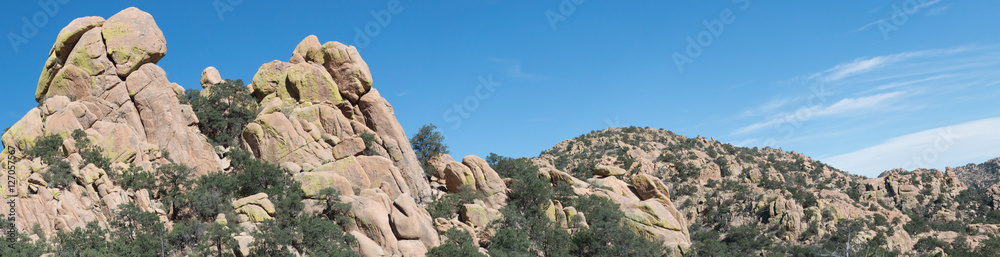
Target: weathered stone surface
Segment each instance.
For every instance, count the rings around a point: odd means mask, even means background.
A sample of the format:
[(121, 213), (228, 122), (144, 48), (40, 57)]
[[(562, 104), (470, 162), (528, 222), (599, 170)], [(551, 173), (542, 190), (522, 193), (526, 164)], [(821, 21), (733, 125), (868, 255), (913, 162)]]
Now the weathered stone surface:
[(410, 192), (406, 181), (398, 169), (394, 166), (390, 160), (380, 156), (358, 156), (357, 160), (370, 180), (370, 188), (379, 189), (391, 198), (397, 197), (402, 194)]
[(261, 222), (267, 220), (274, 219), (267, 212), (263, 207), (256, 205), (246, 205), (236, 210), (237, 213), (247, 215), (247, 216), (251, 222)]
[(255, 239), (251, 236), (247, 235), (242, 235), (238, 236), (233, 237), (237, 242), (238, 247), (233, 251), (238, 252), (239, 256), (251, 256), (251, 250), (250, 246)]
[(347, 157), (349, 158), (342, 159), (335, 162), (328, 163), (315, 169), (319, 172), (327, 172), (337, 174), (345, 178), (349, 181), (352, 188), (356, 191), (362, 191), (360, 190), (371, 188), (372, 180), (369, 175), (364, 169), (355, 157)]
[(341, 94), (343, 96), (352, 103), (358, 103), (360, 97), (366, 93), (371, 89), (373, 81), (368, 65), (360, 56), (357, 50), (354, 46), (347, 46), (337, 42), (327, 42), (321, 47), (324, 54), (324, 61), (320, 62), (331, 75), (337, 84)]
[[(91, 76), (95, 76), (108, 73), (113, 74), (116, 72), (114, 65), (108, 58), (105, 44), (102, 35), (103, 28), (98, 27), (86, 32), (80, 39), (66, 59), (66, 65), (70, 64), (79, 67), (85, 71)], [(104, 89), (103, 87), (98, 89)]]
[(429, 247), (428, 247), (422, 242), (418, 240), (399, 240), (400, 253), (402, 257), (421, 257), (426, 256)]
[(212, 86), (217, 85), (223, 83), (223, 80), (218, 70), (214, 67), (210, 66), (203, 70), (201, 76), (200, 83), (203, 89), (206, 89)]
[(474, 155), (470, 155), (463, 158), (462, 162), (465, 166), (469, 167), (475, 180), (476, 188), (481, 191), (491, 195), (497, 193), (504, 193), (507, 188), (500, 177), (485, 160)]
[(41, 110), (35, 108), (28, 111), (28, 113), (12, 126), (3, 134), (2, 139), (4, 146), (14, 146), (19, 152), (29, 148), (35, 145), (36, 138), (44, 135), (44, 126), (41, 115)]
[(427, 161), (426, 165), (429, 165), (432, 169), (431, 175), (437, 178), (442, 179), (446, 176), (444, 172), (448, 164), (456, 161), (450, 155), (446, 154), (439, 154), (432, 157)]
[(365, 189), (359, 196), (351, 197), (345, 197), (346, 202), (351, 204), (350, 213), (352, 217), (355, 221), (353, 226), (348, 229), (352, 231), (360, 231), (378, 245), (388, 254), (398, 254), (398, 240), (393, 232), (389, 216), (392, 203), (387, 194), (371, 189)]
[(76, 18), (67, 25), (67, 26), (60, 30), (49, 54), (51, 56), (55, 56), (62, 60), (67, 60), (67, 58), (76, 44), (85, 33), (96, 27), (100, 27), (105, 22), (104, 18), (95, 16)]
[(288, 68), (287, 72), (288, 90), (291, 97), (302, 103), (327, 103), (333, 105), (339, 104), (342, 100), (341, 96), (336, 84), (327, 72), (320, 65), (304, 63), (305, 64), (295, 64)]
[(429, 183), (424, 179), (424, 172), (410, 144), (409, 140), (395, 116), (391, 106), (374, 88), (361, 97), (358, 105), (367, 122), (367, 127), (371, 128), (382, 141), (382, 145), (388, 150), (394, 163), (399, 169), (406, 180), (412, 194), (418, 202), (426, 202), (431, 200)]
[(501, 214), (497, 210), (488, 208), (478, 204), (465, 204), (460, 207), (459, 212), (460, 220), (479, 228), (484, 228), (492, 222), (501, 218)]
[(354, 156), (359, 154), (365, 150), (365, 144), (361, 137), (355, 137), (348, 139), (344, 140), (337, 144), (333, 148), (332, 153), (335, 159), (342, 159), (347, 157)]
[(353, 235), (357, 240), (359, 244), (359, 252), (362, 256), (367, 257), (382, 257), (387, 256), (386, 252), (378, 243), (373, 240), (369, 238), (363, 233), (359, 231), (350, 231), (349, 234)]
[(253, 152), (255, 156), (263, 160), (278, 163), (292, 161), (299, 163), (309, 163), (316, 166), (335, 160), (329, 146), (322, 142), (322, 138), (317, 139), (304, 130), (297, 117), (286, 115), (280, 112), (261, 115), (243, 131), (243, 137), (246, 143), (245, 148)]
[(150, 63), (142, 66), (126, 79), (126, 84), (135, 101), (147, 141), (156, 145), (170, 153), (170, 159), (174, 162), (192, 167), (202, 173), (219, 170), (219, 159), (206, 137), (188, 128), (180, 103), (162, 69), (154, 64)]
[(452, 228), (457, 228), (466, 231), (470, 236), (473, 240), (473, 245), (479, 245), (479, 239), (475, 229), (471, 226), (458, 220), (451, 220), (443, 218), (435, 218), (434, 223), (435, 227), (440, 234), (443, 235)]
[(691, 244), (687, 229), (682, 221), (682, 217), (674, 217), (669, 210), (658, 202), (653, 200), (645, 200), (647, 201), (635, 202), (622, 206), (625, 216), (625, 224), (637, 233), (651, 239), (657, 239), (664, 240), (664, 245), (672, 247), (676, 249), (683, 250), (687, 249)]
[(629, 188), (628, 189), (628, 184), (620, 180), (613, 176), (602, 178), (591, 178), (586, 181), (594, 186), (606, 188), (612, 192), (618, 195), (623, 196), (627, 198), (635, 200), (639, 200), (639, 198), (633, 194)]
[(253, 195), (237, 200), (233, 202), (233, 208), (238, 209), (247, 205), (256, 205), (262, 207), (267, 213), (272, 215), (276, 212), (274, 204), (268, 199), (268, 195), (265, 193), (260, 193)]
[(103, 25), (104, 19), (100, 17), (85, 17), (75, 19), (67, 26), (63, 28), (57, 36), (57, 38), (48, 56), (49, 56), (39, 77), (38, 85), (36, 89), (35, 100), (41, 102), (49, 88), (51, 82), (56, 74), (65, 64), (74, 48), (80, 40), (83, 35), (91, 31), (92, 29)]
[(420, 208), (408, 193), (403, 193), (393, 203), (393, 207), (390, 214), (390, 218), (394, 228), (397, 238), (403, 240), (419, 240), (425, 248), (432, 248), (440, 244), (437, 232), (435, 230), (429, 213), (424, 209)]
[(476, 189), (475, 177), (474, 177), (470, 168), (457, 162), (452, 162), (447, 164), (444, 173), (444, 178), (449, 192), (460, 192), (461, 188), (465, 186), (472, 190)]
[(324, 62), (324, 58), (322, 50), (322, 46), (318, 39), (315, 35), (309, 35), (300, 42), (296, 47), (293, 54), (297, 54), (304, 58), (305, 61), (323, 64)]
[(95, 89), (93, 80), (88, 73), (88, 72), (72, 64), (68, 64), (60, 70), (53, 78), (51, 83), (43, 94), (44, 96), (49, 97), (59, 95), (67, 96), (71, 99), (80, 99), (91, 95), (92, 89)]
[(151, 15), (134, 7), (130, 7), (109, 18), (103, 25), (103, 37), (107, 46), (108, 53), (116, 66), (120, 77), (126, 78), (135, 70), (147, 63), (155, 63), (165, 56), (167, 50), (164, 36)]
[(351, 181), (337, 174), (329, 172), (304, 172), (293, 175), (295, 180), (301, 183), (301, 187), (304, 193), (304, 197), (315, 199), (321, 197), (320, 193), (323, 189), (330, 188), (335, 188), (343, 195), (354, 195), (354, 191), (352, 188)]
[(254, 89), (253, 93), (262, 103), (266, 96), (267, 96), (277, 93), (276, 97), (281, 98), (290, 98), (286, 87), (287, 81), (287, 70), (293, 65), (276, 60), (262, 65), (261, 66), (253, 77), (252, 84)]
[(618, 167), (603, 165), (599, 165), (593, 171), (594, 175), (601, 176), (621, 176), (626, 174), (628, 172), (623, 169)]

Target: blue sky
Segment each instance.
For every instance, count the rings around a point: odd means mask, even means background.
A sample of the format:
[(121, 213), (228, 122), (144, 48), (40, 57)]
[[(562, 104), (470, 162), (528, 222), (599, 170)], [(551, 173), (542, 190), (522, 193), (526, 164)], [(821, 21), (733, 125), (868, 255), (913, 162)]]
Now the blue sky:
[[(168, 54), (159, 62), (171, 80), (189, 88), (198, 87), (200, 72), (207, 66), (216, 66), (225, 78), (250, 80), (261, 64), (277, 59), (287, 61), (296, 44), (308, 35), (357, 46), (373, 72), (375, 86), (394, 107), (398, 119), (411, 135), (423, 124), (435, 123), (444, 134), (454, 156), (495, 153), (510, 156), (535, 156), (559, 142), (595, 130), (628, 125), (663, 128), (691, 137), (699, 135), (742, 146), (771, 146), (807, 154), (852, 173), (875, 176), (885, 169), (954, 166), (1000, 157), (1000, 85), (1000, 34), (996, 33), (1000, 3), (989, 1), (962, 2), (937, 0), (881, 1), (631, 1), (558, 0), (532, 1), (330, 1), (272, 2), (242, 1), (100, 2), (67, 0), (51, 13), (33, 1), (7, 2), (0, 12), (0, 31), (5, 36), (0, 49), (5, 93), (0, 104), (0, 124), (11, 125), (35, 105), (33, 95), (43, 63), (58, 31), (76, 17), (87, 16), (108, 17), (131, 5), (153, 14), (167, 39)], [(16, 46), (9, 41), (10, 35), (23, 36), (27, 42)], [(37, 33), (24, 29), (24, 19), (39, 25)]]

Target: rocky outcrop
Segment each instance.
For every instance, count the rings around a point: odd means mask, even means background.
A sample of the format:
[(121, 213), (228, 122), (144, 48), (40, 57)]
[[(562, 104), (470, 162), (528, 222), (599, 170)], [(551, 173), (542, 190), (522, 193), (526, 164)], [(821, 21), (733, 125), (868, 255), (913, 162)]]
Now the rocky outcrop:
[(987, 161), (981, 164), (969, 164), (964, 166), (952, 168), (948, 167), (945, 172), (956, 178), (966, 185), (971, 188), (985, 189), (1000, 182), (1000, 158), (996, 158)]
[(507, 187), (496, 171), (484, 160), (478, 156), (470, 155), (463, 158), (461, 163), (454, 160), (450, 155), (445, 154), (441, 154), (431, 158), (428, 163), (433, 170), (431, 170), (432, 178), (432, 183), (436, 185), (444, 185), (449, 193), (455, 193), (460, 192), (464, 187), (473, 190), (478, 194), (483, 196), (487, 206), (496, 210), (506, 205), (507, 199), (506, 191)]
[(273, 219), (276, 212), (275, 205), (268, 199), (268, 195), (264, 193), (260, 193), (255, 195), (250, 196), (234, 201), (232, 205), (236, 213), (240, 215), (240, 222), (261, 222), (265, 220)]
[[(403, 130), (393, 114), (392, 108), (371, 85), (371, 76), (367, 66), (358, 54), (354, 47), (332, 42), (321, 45), (315, 36), (309, 36), (300, 43), (293, 52), (292, 62), (275, 61), (262, 65), (253, 79), (252, 94), (260, 100), (262, 111), (243, 133), (244, 149), (251, 151), (258, 158), (276, 163), (293, 163), (300, 166), (323, 167), (333, 163), (339, 168), (342, 161), (362, 155), (366, 151), (370, 154), (380, 156), (391, 163), (392, 169), (383, 169), (384, 174), (392, 174), (391, 178), (381, 177), (375, 179), (402, 187), (395, 190), (388, 188), (386, 192), (394, 197), (401, 193), (409, 193), (420, 203), (431, 200), (429, 184), (424, 178), (422, 169)], [(361, 176), (356, 174), (341, 175), (354, 183), (361, 182), (352, 178)], [(360, 190), (373, 184), (362, 182), (354, 188)], [(206, 70), (205, 82), (209, 83), (213, 71)], [(372, 134), (371, 142), (365, 142), (361, 136)]]
[(365, 189), (357, 196), (342, 196), (341, 201), (351, 204), (350, 215), (355, 221), (348, 229), (349, 233), (355, 236), (361, 245), (360, 253), (365, 256), (383, 256), (387, 255), (398, 256), (419, 256), (423, 252), (440, 244), (437, 232), (428, 212), (418, 206), (409, 194), (402, 194), (392, 200), (385, 192), (374, 189)]
[[(315, 36), (308, 36), (296, 47), (289, 62), (274, 61), (262, 65), (252, 80), (252, 93), (260, 102), (262, 109), (254, 121), (247, 126), (242, 135), (243, 143), (242, 148), (251, 152), (257, 158), (274, 163), (281, 163), (282, 168), (301, 184), (307, 202), (323, 198), (322, 191), (327, 188), (337, 188), (341, 193), (341, 200), (351, 205), (348, 215), (356, 221), (347, 230), (358, 239), (361, 254), (365, 256), (421, 256), (429, 249), (440, 244), (437, 232), (429, 213), (419, 205), (431, 199), (431, 188), (402, 128), (394, 116), (392, 108), (372, 85), (370, 72), (354, 47), (332, 42), (321, 45)], [(202, 84), (208, 89), (220, 82), (215, 69), (209, 68), (202, 73)], [(499, 177), (494, 173), (489, 182), (487, 188), (495, 188)]]
[[(197, 119), (189, 106), (180, 104), (176, 85), (168, 80), (164, 71), (155, 64), (166, 54), (166, 40), (150, 15), (136, 8), (128, 8), (106, 20), (99, 17), (85, 17), (74, 20), (59, 33), (39, 77), (35, 97), (40, 106), (30, 110), (1, 137), (6, 148), (1, 155), (5, 168), (8, 160), (20, 159), (16, 164), (18, 192), (17, 229), (27, 233), (33, 224), (39, 224), (47, 234), (79, 228), (92, 221), (106, 225), (110, 214), (121, 204), (135, 202), (144, 210), (165, 214), (162, 207), (145, 191), (127, 191), (113, 184), (105, 171), (94, 166), (78, 167), (81, 158), (70, 135), (75, 130), (84, 130), (87, 138), (97, 146), (119, 172), (130, 164), (148, 168), (167, 163), (179, 163), (193, 168), (200, 174), (220, 170), (220, 159), (206, 137), (199, 132)], [(39, 174), (51, 169), (38, 160), (23, 159), (22, 151), (34, 146), (38, 138), (47, 135), (61, 135), (64, 141), (62, 150), (69, 158), (76, 181), (63, 189), (49, 187)]]

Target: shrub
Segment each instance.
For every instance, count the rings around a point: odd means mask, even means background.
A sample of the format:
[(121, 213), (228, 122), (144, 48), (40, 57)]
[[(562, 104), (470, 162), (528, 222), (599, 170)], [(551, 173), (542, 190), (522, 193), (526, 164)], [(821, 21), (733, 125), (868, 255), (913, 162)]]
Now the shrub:
[(426, 162), (431, 158), (439, 154), (447, 154), (449, 153), (447, 145), (443, 144), (444, 136), (438, 131), (436, 131), (437, 127), (432, 124), (422, 125), (417, 134), (416, 134), (410, 139), (410, 143), (418, 158), (419, 163), (422, 165), (426, 173), (430, 174), (431, 167)]
[(498, 222), (496, 233), (489, 248), (491, 255), (496, 256), (523, 256), (527, 254), (543, 256), (567, 256), (572, 247), (572, 240), (567, 232), (559, 228), (556, 223), (549, 220), (542, 209), (549, 204), (553, 196), (552, 186), (550, 182), (540, 177), (538, 169), (528, 158), (516, 159), (501, 157), (494, 168), (499, 174), (503, 174), (512, 178), (508, 205), (500, 209), (503, 219)]
[(155, 188), (156, 180), (152, 173), (142, 168), (132, 164), (129, 168), (125, 170), (120, 174), (110, 171), (107, 173), (113, 177), (111, 178), (124, 187), (132, 189), (137, 191), (143, 189), (152, 190)]
[(77, 129), (72, 132), (71, 135), (76, 142), (75, 145), (84, 161), (79, 165), (82, 167), (89, 163), (93, 164), (99, 168), (106, 171), (110, 170), (110, 165), (111, 163), (109, 159), (103, 155), (103, 151), (100, 147), (93, 145), (91, 141), (83, 130)]
[(941, 239), (926, 237), (920, 238), (914, 246), (912, 250), (919, 252), (928, 252), (933, 250), (937, 248), (945, 249), (949, 249), (949, 244)]
[(47, 171), (41, 172), (43, 179), (50, 184), (51, 187), (60, 188), (65, 188), (70, 184), (75, 183), (75, 179), (72, 174), (72, 168), (69, 162), (65, 160), (62, 150), (62, 145), (63, 139), (58, 135), (53, 134), (38, 138), (35, 145), (25, 150), (24, 153), (28, 158), (39, 158), (48, 165)]
[(63, 152), (61, 151), (63, 140), (59, 135), (52, 134), (38, 138), (37, 137), (35, 145), (25, 150), (24, 153), (28, 158), (41, 158), (44, 162), (49, 162), (55, 158), (59, 158), (63, 157)]
[(452, 228), (444, 233), (448, 239), (438, 246), (430, 249), (425, 256), (434, 257), (485, 257), (485, 255), (479, 252), (477, 246), (472, 243), (472, 238), (467, 231), (456, 228)]
[(449, 193), (434, 201), (428, 205), (428, 211), (433, 218), (441, 218), (450, 219), (458, 210), (458, 206), (472, 203), (477, 197), (474, 189), (467, 185), (463, 185), (457, 193)]
[(584, 214), (590, 226), (590, 229), (584, 229), (571, 236), (575, 247), (571, 253), (576, 256), (663, 256), (667, 251), (662, 244), (637, 234), (622, 224), (624, 214), (618, 210), (618, 205), (609, 199), (593, 195), (588, 195), (575, 199), (573, 203), (577, 210)]
[(246, 125), (254, 120), (258, 113), (258, 104), (255, 98), (250, 94), (249, 90), (240, 79), (234, 80), (226, 79), (223, 83), (211, 87), (209, 93), (204, 96), (188, 91), (192, 108), (200, 121), (199, 126), (202, 133), (206, 135), (213, 144), (227, 147), (236, 145)]
[(368, 156), (372, 156), (377, 154), (376, 153), (372, 147), (375, 142), (375, 135), (370, 133), (362, 133), (360, 136), (362, 139), (364, 143), (365, 147), (363, 154)]

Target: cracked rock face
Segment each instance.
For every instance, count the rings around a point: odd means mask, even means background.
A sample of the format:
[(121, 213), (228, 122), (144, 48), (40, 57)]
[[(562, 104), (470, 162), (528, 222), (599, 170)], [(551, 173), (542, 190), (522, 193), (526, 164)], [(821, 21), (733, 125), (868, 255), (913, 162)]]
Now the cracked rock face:
[[(39, 77), (35, 97), (40, 106), (30, 110), (1, 137), (6, 147), (0, 157), (7, 163), (12, 151), (21, 152), (35, 145), (39, 137), (58, 134), (64, 138), (63, 147), (78, 181), (64, 189), (50, 188), (39, 174), (49, 168), (39, 160), (16, 160), (17, 200), (17, 229), (26, 233), (37, 223), (48, 235), (58, 231), (69, 232), (94, 220), (106, 226), (110, 214), (123, 203), (136, 202), (143, 210), (166, 215), (146, 190), (131, 192), (113, 184), (105, 171), (91, 165), (78, 169), (81, 158), (70, 135), (74, 130), (82, 130), (113, 164), (111, 169), (121, 172), (131, 163), (146, 169), (168, 163), (177, 163), (191, 167), (201, 174), (221, 169), (219, 157), (205, 136), (199, 132), (197, 119), (189, 106), (179, 103), (177, 85), (168, 81), (165, 71), (155, 64), (166, 54), (166, 41), (151, 15), (136, 8), (128, 8), (106, 20), (100, 17), (85, 17), (76, 19), (60, 31)], [(7, 186), (7, 176), (0, 179)]]
[[(262, 109), (254, 121), (248, 124), (242, 135), (243, 148), (262, 160), (282, 164), (302, 185), (306, 198), (313, 198), (322, 188), (335, 187), (342, 192), (342, 201), (352, 204), (350, 214), (358, 225), (347, 229), (362, 243), (361, 254), (368, 256), (391, 254), (409, 256), (421, 256), (426, 250), (439, 244), (437, 231), (428, 212), (417, 204), (431, 201), (431, 188), (404, 131), (396, 119), (391, 105), (372, 87), (370, 71), (354, 47), (335, 42), (320, 44), (316, 36), (308, 36), (296, 47), (289, 62), (274, 61), (261, 65), (250, 86)], [(203, 72), (203, 80), (209, 85), (215, 69)]]
[(171, 161), (193, 167), (203, 173), (219, 169), (219, 159), (205, 137), (198, 132), (197, 119), (186, 105), (181, 105), (177, 97), (176, 86), (167, 79), (165, 71), (155, 64), (166, 54), (166, 40), (150, 14), (133, 7), (124, 10), (106, 20), (100, 17), (85, 17), (74, 20), (59, 33), (40, 76), (35, 98), (46, 109), (39, 113), (40, 120), (45, 120), (43, 125), (33, 118), (16, 123), (15, 127), (28, 129), (15, 131), (4, 136), (4, 143), (22, 150), (33, 144), (33, 138), (41, 135), (67, 133), (77, 129), (84, 130), (92, 140), (106, 150), (108, 157), (116, 162), (142, 164), (156, 161), (154, 152), (167, 151)]

